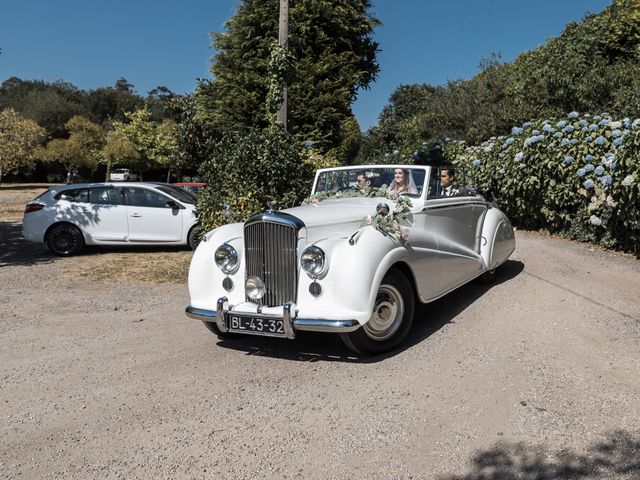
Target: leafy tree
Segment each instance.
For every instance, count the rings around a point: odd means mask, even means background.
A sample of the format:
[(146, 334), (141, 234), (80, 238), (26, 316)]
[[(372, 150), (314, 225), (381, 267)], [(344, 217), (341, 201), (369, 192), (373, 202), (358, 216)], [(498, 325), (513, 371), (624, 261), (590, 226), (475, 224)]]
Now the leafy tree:
[[(398, 149), (407, 155), (424, 142), (431, 143), (448, 137), (465, 140), (469, 143), (478, 143), (490, 137), (508, 133), (512, 126), (532, 119), (559, 116), (569, 111), (600, 113), (605, 112), (622, 116), (640, 116), (640, 110), (640, 11), (636, 0), (616, 0), (600, 13), (586, 16), (582, 22), (568, 24), (562, 33), (537, 49), (522, 54), (512, 63), (502, 65), (498, 55), (480, 61), (480, 73), (468, 80), (456, 80), (435, 88), (426, 85), (400, 86), (390, 99), (390, 103), (381, 113), (378, 124), (366, 133), (360, 155), (361, 161), (368, 161)], [(395, 104), (408, 92), (413, 99), (408, 103), (413, 109), (398, 109)]]
[(100, 152), (105, 143), (105, 135), (102, 127), (81, 116), (75, 116), (67, 122), (65, 126), (69, 134), (69, 139), (53, 139), (47, 145), (39, 154), (40, 158), (49, 162), (55, 162), (64, 165), (65, 169), (68, 171), (84, 167), (94, 169), (100, 160)]
[(126, 121), (126, 113), (135, 111), (143, 106), (144, 100), (134, 92), (133, 87), (126, 79), (122, 78), (117, 81), (113, 87), (103, 87), (93, 90), (88, 93), (88, 107), (91, 113), (93, 120), (104, 125), (113, 120), (122, 122)]
[(100, 153), (102, 163), (106, 164), (107, 168), (106, 170), (105, 181), (109, 181), (111, 170), (114, 165), (137, 165), (140, 160), (140, 154), (134, 143), (124, 136), (116, 132), (112, 131), (107, 134), (106, 142)]
[(25, 119), (19, 114), (12, 109), (6, 108), (0, 112), (0, 184), (2, 179), (2, 175), (15, 173), (22, 169), (28, 169), (33, 167), (33, 163), (35, 159), (34, 153), (37, 147), (43, 142), (46, 137), (46, 133), (44, 129), (31, 120)]
[(139, 154), (137, 166), (140, 172), (159, 166), (171, 169), (177, 155), (176, 126), (175, 122), (169, 120), (159, 123), (152, 121), (150, 111), (145, 106), (137, 111), (124, 114), (129, 123), (113, 122), (113, 130), (121, 136), (128, 139), (136, 148)]
[[(380, 22), (369, 12), (371, 2), (364, 0), (337, 0), (333, 2), (318, 0), (298, 0), (290, 5), (289, 51), (293, 59), (293, 66), (288, 85), (289, 131), (300, 140), (312, 140), (321, 153), (352, 151), (347, 147), (340, 149), (340, 143), (353, 141), (344, 136), (341, 128), (351, 115), (351, 106), (359, 89), (367, 88), (377, 75), (378, 65), (375, 59), (378, 45), (372, 38), (373, 30)], [(244, 0), (239, 6), (235, 15), (226, 23), (226, 32), (213, 34), (213, 44), (217, 52), (212, 63), (213, 81), (200, 83), (197, 96), (200, 114), (212, 127), (218, 138), (226, 131), (238, 132), (266, 128), (270, 121), (266, 105), (270, 74), (269, 61), (273, 43), (277, 39), (279, 2), (275, 0)]]
[(192, 175), (196, 173), (201, 165), (211, 157), (215, 143), (215, 136), (210, 126), (197, 115), (196, 104), (193, 94), (187, 96), (181, 97), (173, 99), (173, 107), (178, 113), (178, 123), (176, 131), (177, 152), (176, 159), (176, 169), (180, 171), (186, 171)]

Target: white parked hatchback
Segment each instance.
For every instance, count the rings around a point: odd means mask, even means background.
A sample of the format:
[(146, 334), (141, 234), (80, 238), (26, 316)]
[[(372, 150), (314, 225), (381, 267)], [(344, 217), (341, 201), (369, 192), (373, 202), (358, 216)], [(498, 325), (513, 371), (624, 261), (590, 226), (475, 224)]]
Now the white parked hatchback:
[(195, 214), (195, 197), (187, 192), (168, 184), (148, 182), (118, 183), (73, 184), (51, 187), (26, 205), (23, 221), (22, 235), (29, 241), (46, 244), (53, 253), (60, 256), (69, 256), (77, 254), (87, 245), (187, 245), (194, 249), (197, 244), (196, 232), (197, 222)]

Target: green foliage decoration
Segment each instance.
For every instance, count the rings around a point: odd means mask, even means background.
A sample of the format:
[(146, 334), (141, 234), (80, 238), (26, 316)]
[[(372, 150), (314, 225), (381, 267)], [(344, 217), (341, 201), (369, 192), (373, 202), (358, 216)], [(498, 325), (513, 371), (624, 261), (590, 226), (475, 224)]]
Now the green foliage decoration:
[(378, 198), (391, 200), (394, 204), (394, 209), (386, 215), (379, 214), (366, 216), (362, 221), (361, 226), (371, 226), (385, 235), (398, 241), (403, 243), (409, 240), (409, 232), (408, 227), (413, 225), (412, 203), (410, 199), (390, 190), (385, 186), (378, 188), (366, 188), (359, 190), (349, 190), (327, 193), (329, 192), (319, 192), (311, 195), (302, 202), (302, 205), (313, 205), (325, 200), (329, 199), (352, 198), (356, 197), (367, 198)]

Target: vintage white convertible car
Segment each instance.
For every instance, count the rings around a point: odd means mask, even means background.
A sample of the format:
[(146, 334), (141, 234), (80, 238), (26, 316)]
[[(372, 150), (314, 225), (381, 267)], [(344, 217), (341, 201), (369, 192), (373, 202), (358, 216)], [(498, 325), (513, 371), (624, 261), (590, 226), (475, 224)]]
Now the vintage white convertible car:
[[(360, 354), (377, 354), (395, 348), (408, 334), (413, 320), (416, 302), (431, 302), (475, 278), (491, 279), (516, 246), (511, 223), (500, 210), (472, 189), (456, 184), (452, 169), (404, 165), (366, 166), (320, 169), (316, 174), (311, 196), (299, 207), (276, 211), (273, 206), (241, 223), (228, 224), (208, 232), (194, 253), (189, 272), (190, 305), (186, 309), (186, 315), (200, 320), (220, 338), (227, 339), (243, 334), (271, 336), (293, 339), (298, 331), (334, 332), (339, 334), (349, 348)], [(455, 183), (447, 189), (441, 173)]]

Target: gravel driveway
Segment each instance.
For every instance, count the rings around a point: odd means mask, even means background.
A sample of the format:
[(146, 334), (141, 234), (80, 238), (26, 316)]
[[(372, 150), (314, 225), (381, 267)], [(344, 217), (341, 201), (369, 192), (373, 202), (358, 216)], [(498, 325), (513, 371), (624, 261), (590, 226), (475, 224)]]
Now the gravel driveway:
[(82, 282), (63, 275), (77, 259), (57, 259), (21, 240), (17, 223), (0, 223), (0, 478), (48, 479), (182, 478), (243, 479), (261, 478), (346, 479), (561, 479), (640, 478), (640, 261), (571, 242), (518, 231), (518, 248), (492, 287), (471, 284), (422, 309), (410, 341), (391, 354), (370, 359), (353, 357), (336, 337), (326, 334), (306, 334), (293, 341), (257, 338), (220, 342), (198, 322), (183, 315), (188, 299), (186, 285), (115, 284)]

